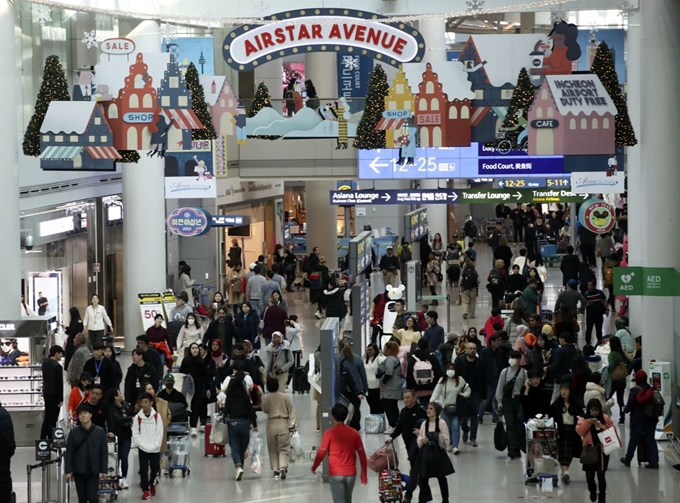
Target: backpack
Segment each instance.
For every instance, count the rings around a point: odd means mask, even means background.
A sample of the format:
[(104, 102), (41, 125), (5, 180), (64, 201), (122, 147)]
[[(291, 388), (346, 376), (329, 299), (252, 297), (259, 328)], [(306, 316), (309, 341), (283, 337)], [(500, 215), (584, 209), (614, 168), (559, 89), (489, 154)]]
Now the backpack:
[(321, 275), (319, 272), (309, 273), (310, 288), (315, 289), (320, 289), (322, 288), (321, 281)]
[(428, 360), (421, 360), (414, 355), (413, 357), (415, 362), (413, 369), (413, 377), (417, 385), (426, 385), (430, 384), (434, 381), (435, 377), (433, 368), (432, 363)]
[(477, 237), (477, 228), (475, 224), (470, 220), (465, 224), (465, 228), (466, 234), (468, 237), (473, 238)]
[(500, 285), (502, 281), (502, 275), (500, 269), (496, 268), (494, 268), (493, 270), (492, 268), (489, 278), (489, 283), (492, 285), (497, 286), (495, 285)]
[(476, 271), (469, 269), (463, 273), (462, 278), (462, 284), (463, 288), (469, 290), (477, 287), (477, 281), (478, 275)]
[(648, 403), (644, 405), (643, 410), (643, 414), (648, 417), (656, 419), (663, 415), (664, 411), (665, 401), (663, 397), (659, 391), (655, 390), (653, 392), (653, 399)]
[(300, 271), (305, 273), (309, 273), (310, 271), (310, 264), (309, 257), (305, 256), (302, 260), (300, 264)]
[[(142, 418), (138, 416), (137, 415), (138, 423), (138, 429), (141, 434), (141, 428)], [(155, 422), (157, 425), (159, 413), (158, 415), (157, 411), (154, 415)]]

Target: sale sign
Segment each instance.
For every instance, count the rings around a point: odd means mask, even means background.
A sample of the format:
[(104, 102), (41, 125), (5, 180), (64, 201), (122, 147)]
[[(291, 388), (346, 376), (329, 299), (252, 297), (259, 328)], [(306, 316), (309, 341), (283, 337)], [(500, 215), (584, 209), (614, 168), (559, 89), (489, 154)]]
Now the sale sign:
[(163, 326), (167, 327), (165, 320), (166, 318), (163, 305), (163, 295), (159, 293), (140, 293), (138, 296), (143, 327), (145, 331), (154, 325), (154, 319), (158, 313), (164, 316), (164, 321)]

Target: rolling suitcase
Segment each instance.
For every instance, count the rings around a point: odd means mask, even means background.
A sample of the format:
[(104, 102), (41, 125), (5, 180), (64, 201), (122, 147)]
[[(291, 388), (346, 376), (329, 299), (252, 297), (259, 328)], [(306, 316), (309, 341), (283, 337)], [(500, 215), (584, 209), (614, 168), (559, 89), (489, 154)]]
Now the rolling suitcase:
[(297, 366), (294, 371), (293, 380), (293, 393), (309, 393), (311, 388), (308, 379), (308, 368), (307, 364), (304, 366)]
[(382, 503), (397, 503), (403, 501), (403, 490), (402, 477), (398, 467), (398, 463), (395, 450), (393, 459), (389, 454), (386, 457), (387, 467), (379, 472), (379, 501)]
[(210, 442), (210, 440), (212, 425), (210, 422), (205, 425), (205, 449), (204, 456), (222, 457), (226, 457), (226, 452), (225, 445), (214, 444)]

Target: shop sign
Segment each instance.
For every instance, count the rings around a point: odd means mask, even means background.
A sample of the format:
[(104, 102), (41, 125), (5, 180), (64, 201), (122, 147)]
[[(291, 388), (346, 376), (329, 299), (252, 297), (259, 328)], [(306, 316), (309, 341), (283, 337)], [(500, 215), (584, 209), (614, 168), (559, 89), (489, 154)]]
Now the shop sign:
[(136, 46), (134, 41), (130, 39), (126, 38), (111, 38), (103, 41), (100, 46), (102, 53), (106, 54), (115, 55), (120, 55), (129, 54), (134, 52)]
[(74, 219), (73, 216), (70, 216), (46, 221), (39, 222), (39, 233), (40, 237), (45, 237), (70, 232), (75, 229)]
[(201, 208), (183, 207), (174, 210), (169, 216), (167, 222), (169, 228), (175, 234), (184, 237), (191, 237), (203, 235), (209, 231), (211, 226), (211, 216), (207, 211)]
[(531, 127), (537, 129), (546, 129), (557, 128), (559, 125), (559, 121), (555, 119), (544, 120), (543, 118), (539, 120), (533, 120), (531, 123)]
[(123, 115), (123, 121), (127, 123), (137, 124), (138, 123), (151, 123), (154, 118), (154, 113), (144, 113), (130, 112)]
[(612, 173), (608, 176), (607, 172), (602, 171), (600, 172), (571, 172), (571, 188), (576, 192), (603, 194), (617, 194), (625, 192), (625, 174), (621, 172)]
[(223, 227), (242, 226), (247, 224), (247, 217), (243, 215), (212, 215), (211, 218), (212, 223), (212, 227)]
[(226, 36), (223, 45), (223, 55), (226, 62), (235, 70), (251, 70), (259, 64), (293, 54), (315, 52), (339, 52), (370, 57), (396, 67), (404, 63), (422, 61), (425, 53), (425, 43), (421, 34), (406, 23), (385, 23), (380, 20), (385, 18), (378, 14), (350, 9), (319, 8), (287, 11), (264, 17), (265, 24), (241, 25)]
[(386, 110), (382, 113), (382, 117), (386, 119), (406, 119), (412, 117), (412, 112), (409, 110)]
[[(579, 211), (579, 222), (587, 229), (596, 234), (603, 234), (612, 230), (615, 224), (615, 211), (612, 206), (600, 199), (593, 198), (583, 203)], [(572, 191), (576, 190), (572, 184)]]

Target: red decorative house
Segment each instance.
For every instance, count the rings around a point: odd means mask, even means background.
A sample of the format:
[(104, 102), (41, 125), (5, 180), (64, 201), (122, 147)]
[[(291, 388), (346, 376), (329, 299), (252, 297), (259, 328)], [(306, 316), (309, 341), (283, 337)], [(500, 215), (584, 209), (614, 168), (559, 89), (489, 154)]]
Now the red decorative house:
[(125, 79), (125, 85), (119, 92), (118, 97), (109, 102), (104, 103), (106, 119), (111, 127), (114, 137), (114, 147), (119, 150), (141, 150), (149, 148), (152, 133), (156, 132), (157, 115), (161, 112), (158, 103), (157, 94), (147, 67), (143, 60), (143, 55), (138, 53), (134, 64), (130, 66), (130, 73)]
[(615, 153), (615, 118), (617, 111), (615, 106), (598, 77), (593, 74), (575, 74), (571, 75), (548, 75), (539, 89), (528, 115), (529, 125), (529, 155), (602, 155)]
[(442, 147), (469, 146), (471, 141), (470, 101), (466, 99), (462, 100), (456, 99), (449, 101), (448, 96), (443, 90), (436, 73), (432, 71), (432, 66), (428, 63), (421, 82), (415, 99), (416, 117), (416, 123), (419, 130), (421, 147)]

